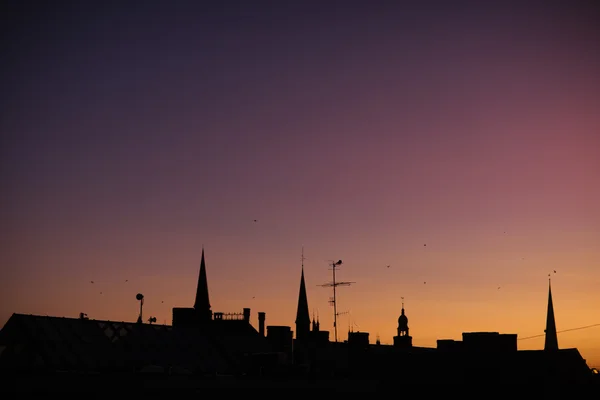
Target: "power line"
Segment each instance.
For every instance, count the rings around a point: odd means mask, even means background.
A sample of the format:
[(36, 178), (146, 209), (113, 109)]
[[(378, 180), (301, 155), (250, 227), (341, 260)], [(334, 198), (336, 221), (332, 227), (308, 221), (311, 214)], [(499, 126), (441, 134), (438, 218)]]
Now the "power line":
[[(598, 326), (600, 326), (600, 323), (596, 323), (598, 324), (594, 324), (580, 327), (568, 329), (556, 332), (559, 333), (560, 333), (572, 331), (586, 329)], [(545, 336), (545, 334), (540, 334), (538, 335), (530, 336), (528, 337), (518, 338), (518, 340), (524, 340), (541, 337)]]

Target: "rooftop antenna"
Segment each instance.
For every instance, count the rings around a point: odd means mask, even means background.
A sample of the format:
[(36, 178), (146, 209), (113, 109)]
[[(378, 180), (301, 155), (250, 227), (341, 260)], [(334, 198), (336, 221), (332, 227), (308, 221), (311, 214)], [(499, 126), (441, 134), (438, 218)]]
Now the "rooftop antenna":
[(337, 307), (336, 288), (339, 286), (349, 286), (356, 282), (336, 282), (336, 269), (342, 264), (342, 260), (338, 260), (337, 262), (331, 261), (332, 273), (332, 282), (320, 285), (318, 286), (325, 287), (333, 287), (333, 296), (328, 303), (333, 306), (334, 314), (334, 334), (335, 342), (338, 343), (337, 326), (337, 317), (342, 314), (346, 314), (348, 312), (340, 313), (337, 312)]
[(137, 299), (140, 303), (140, 310), (139, 315), (137, 321), (137, 323), (142, 323), (143, 319), (142, 318), (142, 314), (144, 299), (144, 295), (140, 293), (139, 292), (136, 296), (136, 301)]
[(356, 323), (355, 319), (351, 316), (350, 318), (350, 322), (354, 330), (355, 327), (357, 330), (357, 332), (360, 332), (360, 326)]

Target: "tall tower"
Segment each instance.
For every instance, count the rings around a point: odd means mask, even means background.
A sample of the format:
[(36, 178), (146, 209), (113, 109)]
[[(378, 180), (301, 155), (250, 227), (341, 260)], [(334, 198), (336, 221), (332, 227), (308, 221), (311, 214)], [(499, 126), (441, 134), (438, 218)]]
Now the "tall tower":
[(549, 351), (556, 350), (560, 349), (558, 347), (557, 333), (554, 314), (552, 297), (551, 288), (551, 280), (549, 277), (549, 286), (548, 299), (547, 314), (545, 334), (545, 341), (544, 350)]
[(408, 336), (409, 334), (408, 319), (406, 315), (405, 316), (404, 302), (402, 301), (401, 315), (398, 319), (398, 320), (397, 336)]
[(303, 264), (304, 258), (302, 249), (302, 265), (300, 286), (296, 319), (295, 321), (296, 327), (296, 340), (303, 340), (307, 339), (310, 331), (310, 318), (306, 290), (304, 275)]
[(393, 339), (394, 341), (394, 346), (404, 348), (408, 348), (412, 347), (412, 338), (409, 334), (408, 319), (405, 314), (404, 303), (404, 299), (402, 296), (402, 303), (401, 314), (398, 319), (397, 337), (396, 335)]
[(200, 321), (210, 321), (212, 318), (212, 313), (209, 298), (206, 270), (204, 252), (204, 248), (202, 248), (202, 252), (200, 268), (197, 289), (194, 306)]

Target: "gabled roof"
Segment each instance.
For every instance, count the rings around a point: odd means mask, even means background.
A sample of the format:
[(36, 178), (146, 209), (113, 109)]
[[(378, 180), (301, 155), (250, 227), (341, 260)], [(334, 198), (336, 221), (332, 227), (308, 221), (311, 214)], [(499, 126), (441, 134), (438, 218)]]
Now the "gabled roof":
[(214, 321), (210, 326), (211, 334), (226, 350), (232, 354), (239, 355), (246, 353), (260, 353), (271, 352), (272, 350), (266, 338), (258, 333), (254, 327), (246, 321), (242, 320), (225, 320), (221, 321)]

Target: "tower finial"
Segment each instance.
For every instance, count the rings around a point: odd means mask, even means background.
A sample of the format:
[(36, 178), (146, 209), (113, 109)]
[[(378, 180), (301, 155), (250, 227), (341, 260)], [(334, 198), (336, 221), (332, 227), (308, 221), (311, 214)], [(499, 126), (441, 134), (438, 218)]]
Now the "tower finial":
[(401, 297), (402, 303), (402, 309), (404, 309), (404, 297)]

